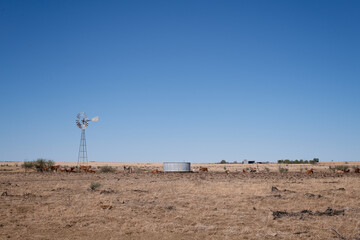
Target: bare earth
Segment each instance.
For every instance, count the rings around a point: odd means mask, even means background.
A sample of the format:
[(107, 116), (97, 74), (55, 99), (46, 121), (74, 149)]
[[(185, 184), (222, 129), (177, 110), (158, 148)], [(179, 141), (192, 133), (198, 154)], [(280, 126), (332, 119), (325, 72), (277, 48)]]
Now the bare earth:
[[(90, 163), (98, 173), (46, 173), (24, 172), (19, 163), (1, 163), (0, 169), (0, 239), (229, 239), (360, 239), (360, 174), (354, 172), (351, 166), (359, 166), (360, 162), (348, 162), (351, 173), (335, 173), (328, 170), (334, 163), (321, 163), (315, 166), (310, 165), (246, 164), (191, 164), (195, 171), (200, 167), (209, 167), (209, 172), (197, 173), (162, 173), (152, 174), (149, 170), (156, 169), (162, 170), (162, 163)], [(117, 173), (99, 173), (97, 167), (105, 165), (117, 168)], [(134, 167), (135, 173), (125, 173), (121, 167), (125, 165)], [(257, 167), (257, 173), (243, 173), (242, 168)], [(99, 183), (100, 187), (94, 191), (90, 190), (91, 183)], [(279, 166), (289, 168), (289, 173), (279, 173)], [(308, 175), (306, 169), (314, 168), (314, 174)], [(75, 165), (70, 163), (57, 163), (61, 165)], [(224, 167), (231, 172), (225, 174)]]

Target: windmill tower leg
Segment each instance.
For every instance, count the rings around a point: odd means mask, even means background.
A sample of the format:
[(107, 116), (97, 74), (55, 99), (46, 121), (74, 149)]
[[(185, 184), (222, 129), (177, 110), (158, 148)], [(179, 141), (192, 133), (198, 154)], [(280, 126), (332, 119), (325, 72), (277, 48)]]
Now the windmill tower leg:
[(81, 139), (80, 144), (78, 156), (78, 164), (76, 165), (84, 166), (88, 166), (87, 148), (86, 145), (85, 129), (82, 129), (81, 135)]

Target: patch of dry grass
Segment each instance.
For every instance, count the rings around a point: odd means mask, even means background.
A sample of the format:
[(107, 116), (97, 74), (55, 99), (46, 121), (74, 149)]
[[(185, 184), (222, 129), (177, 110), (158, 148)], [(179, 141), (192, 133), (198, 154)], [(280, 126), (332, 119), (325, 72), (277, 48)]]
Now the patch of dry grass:
[[(97, 165), (90, 163), (95, 166), (107, 166), (117, 167), (117, 173), (98, 173), (94, 174), (76, 173), (0, 173), (0, 239), (12, 238), (19, 239), (202, 239), (328, 239), (339, 237), (331, 228), (348, 238), (360, 237), (360, 196), (358, 192), (360, 185), (360, 173), (339, 174), (330, 172), (327, 164), (312, 166), (288, 165), (289, 173), (278, 173), (278, 164), (270, 164), (258, 165), (258, 173), (242, 173), (243, 167), (251, 167), (240, 164), (230, 164), (225, 167), (230, 170), (230, 175), (223, 172), (224, 164), (192, 164), (193, 168), (208, 167), (210, 172), (206, 173), (164, 173), (154, 174), (142, 171), (130, 174), (122, 171), (123, 165), (136, 167), (140, 169), (161, 169), (162, 164), (123, 164), (101, 163)], [(329, 216), (302, 216), (274, 219), (273, 211), (299, 212), (303, 210), (324, 211), (329, 207), (345, 211), (345, 215)], [(310, 175), (298, 171), (302, 168), (314, 168), (314, 174)], [(97, 191), (91, 191), (89, 187), (92, 182), (101, 184)], [(272, 191), (272, 186), (276, 186), (279, 191)], [(271, 172), (265, 171), (266, 166)]]

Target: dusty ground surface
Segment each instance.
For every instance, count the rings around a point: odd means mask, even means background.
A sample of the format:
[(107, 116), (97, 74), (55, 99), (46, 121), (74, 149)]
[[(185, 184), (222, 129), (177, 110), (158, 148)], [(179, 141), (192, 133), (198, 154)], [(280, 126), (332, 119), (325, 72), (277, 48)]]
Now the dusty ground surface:
[[(242, 164), (225, 165), (215, 164), (192, 164), (195, 169), (201, 166), (209, 168), (209, 172), (199, 173), (163, 173), (153, 174), (147, 171), (156, 168), (161, 169), (161, 164), (93, 164), (95, 169), (102, 165), (111, 165), (118, 168), (116, 173), (24, 173), (20, 167), (16, 168), (15, 162), (1, 167), (12, 171), (0, 171), (0, 239), (342, 239), (360, 239), (360, 175), (353, 172), (342, 174), (330, 172), (327, 164), (316, 165), (314, 174), (307, 175), (305, 169), (315, 168), (311, 165), (288, 166), (289, 172), (279, 173), (277, 164), (267, 164), (259, 166), (257, 173), (242, 173), (242, 169), (250, 167)], [(135, 173), (123, 173), (122, 165), (137, 167)], [(90, 190), (91, 183), (101, 184), (95, 191)], [(229, 174), (224, 173), (224, 167), (231, 170)]]

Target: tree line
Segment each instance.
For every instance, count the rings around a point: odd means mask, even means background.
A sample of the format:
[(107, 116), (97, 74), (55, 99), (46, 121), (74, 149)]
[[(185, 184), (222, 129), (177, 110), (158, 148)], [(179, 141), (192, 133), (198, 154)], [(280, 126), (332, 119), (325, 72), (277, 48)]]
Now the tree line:
[(290, 160), (288, 159), (282, 160), (278, 160), (278, 163), (283, 164), (315, 164), (319, 162), (319, 158), (313, 158), (313, 160), (302, 160), (304, 159), (296, 160), (298, 159), (294, 160)]

